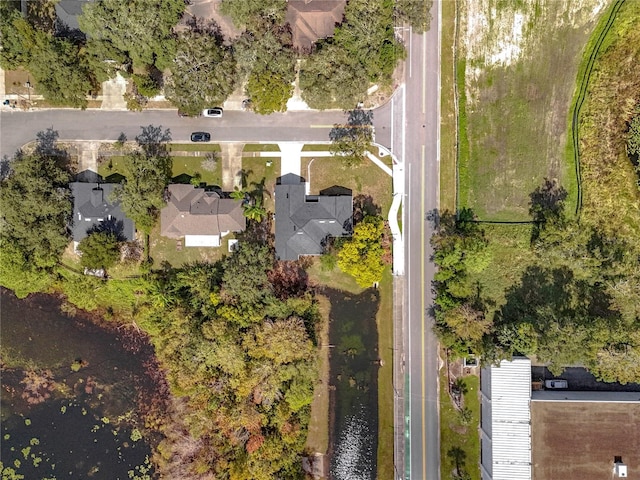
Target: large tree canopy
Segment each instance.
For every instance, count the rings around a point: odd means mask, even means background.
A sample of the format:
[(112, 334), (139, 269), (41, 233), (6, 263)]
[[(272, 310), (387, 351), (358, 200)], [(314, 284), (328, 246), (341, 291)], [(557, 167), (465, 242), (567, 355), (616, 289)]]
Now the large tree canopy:
[[(117, 50), (124, 53), (132, 62), (134, 67), (141, 67), (153, 65), (161, 70), (167, 67), (174, 55), (174, 45), (172, 30), (182, 16), (185, 6), (184, 0), (103, 0), (96, 2), (88, 2), (83, 5), (83, 13), (79, 18), (80, 29), (94, 40), (108, 42)], [(113, 60), (108, 57), (104, 60)], [(109, 50), (104, 49), (105, 54)]]
[(120, 255), (120, 244), (116, 233), (108, 231), (93, 231), (88, 236), (81, 240), (78, 246), (78, 250), (82, 252), (81, 261), (82, 266), (92, 269), (107, 269), (113, 266), (117, 261)]
[(376, 216), (365, 216), (363, 221), (356, 225), (351, 239), (344, 242), (338, 254), (338, 267), (344, 272), (352, 276), (361, 287), (369, 287), (382, 279), (382, 274), (384, 270), (382, 240), (384, 224), (381, 218)]
[(404, 49), (394, 37), (393, 24), (393, 2), (389, 0), (350, 0), (345, 9), (343, 23), (335, 29), (333, 38), (319, 43), (318, 50), (305, 61), (300, 71), (300, 83), (303, 98), (310, 106), (321, 109), (335, 107), (350, 109), (365, 98), (370, 81), (384, 85), (391, 83), (391, 76), (398, 60), (404, 56)]
[(2, 180), (0, 191), (0, 237), (4, 245), (10, 244), (13, 252), (21, 257), (27, 267), (50, 268), (57, 263), (70, 238), (67, 227), (71, 217), (72, 206), (69, 185), (70, 177), (66, 169), (59, 165), (62, 159), (50, 156), (43, 152), (37, 152), (28, 155), (20, 153), (12, 162), (12, 171), (6, 179)]
[(183, 31), (178, 37), (176, 56), (171, 66), (171, 75), (168, 79), (165, 88), (165, 94), (180, 110), (190, 115), (196, 115), (205, 108), (222, 104), (234, 88), (235, 72), (235, 62), (229, 50), (223, 46), (213, 31), (207, 29)]
[(230, 16), (237, 27), (242, 28), (253, 29), (256, 25), (266, 20), (273, 23), (283, 23), (287, 5), (287, 0), (222, 0), (220, 9), (223, 14)]
[(126, 181), (113, 192), (120, 201), (123, 212), (134, 221), (136, 228), (148, 233), (155, 224), (160, 210), (165, 204), (163, 194), (171, 176), (172, 168), (172, 160), (166, 148), (166, 143), (171, 139), (169, 130), (162, 131), (161, 127), (150, 126), (142, 128), (142, 134), (136, 138), (141, 150), (128, 155), (124, 159)]
[[(161, 471), (171, 478), (198, 478), (195, 473), (207, 471), (220, 478), (272, 480), (302, 478), (300, 455), (304, 448), (317, 369), (313, 333), (318, 311), (314, 303), (302, 290), (301, 295), (281, 300), (272, 295), (278, 275), (269, 280), (269, 273), (274, 263), (273, 252), (266, 247), (242, 241), (239, 249), (217, 265), (191, 264), (180, 270), (158, 274), (153, 289), (161, 299), (144, 326), (153, 329), (157, 352), (165, 367), (174, 393), (184, 396), (189, 405), (182, 415), (192, 437), (189, 452), (182, 452), (173, 438), (167, 438), (161, 447), (169, 461), (160, 465)], [(163, 307), (168, 301), (175, 306), (170, 315)]]
[(0, 33), (3, 47), (0, 51), (0, 64), (6, 68), (14, 68), (23, 67), (29, 70), (37, 85), (38, 93), (43, 95), (47, 101), (54, 105), (85, 108), (87, 104), (86, 96), (92, 91), (96, 91), (98, 87), (98, 79), (92, 70), (90, 58), (84, 50), (67, 38), (55, 37), (51, 32), (38, 30), (25, 19), (21, 17), (19, 11), (4, 3), (0, 7)]

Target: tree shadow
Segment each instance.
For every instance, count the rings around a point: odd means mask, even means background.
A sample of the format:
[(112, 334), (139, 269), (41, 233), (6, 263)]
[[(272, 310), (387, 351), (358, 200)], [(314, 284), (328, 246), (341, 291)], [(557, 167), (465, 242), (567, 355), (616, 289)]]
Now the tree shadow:
[(360, 194), (353, 197), (353, 223), (356, 224), (362, 221), (367, 216), (377, 216), (381, 214), (381, 207), (375, 203), (371, 195)]
[(6, 155), (4, 155), (0, 161), (0, 181), (1, 181), (5, 179), (10, 175), (11, 171), (11, 162), (10, 158)]
[(457, 473), (461, 472), (464, 468), (466, 461), (466, 452), (461, 448), (457, 446), (454, 446), (447, 451), (447, 456), (453, 460)]
[(191, 16), (186, 20), (186, 24), (194, 33), (205, 34), (215, 37), (216, 43), (221, 44), (224, 42), (224, 38), (220, 25), (212, 19), (206, 19), (201, 17)]
[(570, 268), (565, 266), (550, 268), (531, 266), (526, 269), (522, 275), (520, 283), (508, 289), (505, 296), (506, 302), (495, 315), (494, 322), (497, 343), (502, 351), (509, 353), (524, 354), (536, 354), (541, 361), (549, 363), (549, 369), (558, 374), (567, 366), (573, 363), (585, 361), (588, 350), (597, 346), (606, 340), (591, 338), (594, 328), (601, 331), (605, 322), (611, 330), (618, 328), (621, 317), (620, 313), (614, 309), (612, 296), (606, 291), (606, 285), (599, 283), (592, 284), (588, 281), (576, 276)]
[(533, 224), (531, 236), (531, 244), (539, 239), (541, 233), (548, 224), (562, 226), (564, 223), (564, 215), (565, 201), (568, 195), (567, 190), (556, 181), (558, 180), (545, 178), (543, 184), (535, 189), (530, 195), (529, 208), (529, 213), (533, 219)]
[(95, 224), (87, 230), (87, 234), (106, 232), (115, 235), (118, 241), (121, 242), (128, 240), (124, 234), (124, 223), (122, 220), (118, 220), (114, 218), (104, 220), (97, 224)]
[(250, 192), (250, 196), (256, 200), (259, 200), (263, 205), (265, 193), (271, 199), (271, 194), (268, 190), (265, 185), (266, 179), (267, 178), (263, 177), (260, 182), (250, 182), (254, 189)]
[(170, 129), (162, 130), (162, 126), (156, 127), (152, 125), (141, 126), (142, 131), (140, 135), (136, 136), (136, 141), (138, 144), (148, 156), (168, 155), (167, 146), (166, 144), (172, 140)]
[(244, 169), (244, 168), (240, 170), (236, 173), (240, 176), (240, 181), (241, 187), (243, 190), (247, 188), (248, 184), (248, 180), (251, 174), (252, 176), (253, 172), (253, 171), (249, 169)]

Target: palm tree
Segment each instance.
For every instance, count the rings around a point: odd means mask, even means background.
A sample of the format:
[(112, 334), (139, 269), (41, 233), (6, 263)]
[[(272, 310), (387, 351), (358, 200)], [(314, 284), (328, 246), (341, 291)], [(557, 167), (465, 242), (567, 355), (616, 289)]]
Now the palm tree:
[(256, 221), (257, 222), (261, 222), (263, 218), (268, 214), (261, 204), (261, 202), (256, 202), (254, 203), (249, 203), (244, 206), (244, 215), (247, 219)]

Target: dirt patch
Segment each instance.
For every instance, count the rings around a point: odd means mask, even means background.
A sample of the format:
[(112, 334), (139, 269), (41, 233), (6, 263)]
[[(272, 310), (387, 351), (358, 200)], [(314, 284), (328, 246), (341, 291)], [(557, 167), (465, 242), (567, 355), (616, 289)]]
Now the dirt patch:
[(631, 473), (640, 470), (640, 458), (637, 454), (640, 449), (640, 437), (637, 433), (637, 426), (640, 422), (640, 403), (574, 402), (567, 401), (553, 402), (546, 402), (533, 401), (531, 407), (533, 480), (555, 480), (560, 478), (588, 480), (611, 478), (614, 458), (620, 455)]

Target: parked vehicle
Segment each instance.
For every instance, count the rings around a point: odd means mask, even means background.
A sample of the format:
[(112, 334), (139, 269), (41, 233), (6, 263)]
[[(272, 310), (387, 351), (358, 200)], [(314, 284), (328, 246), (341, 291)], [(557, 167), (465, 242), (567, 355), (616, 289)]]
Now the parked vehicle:
[(210, 133), (206, 132), (193, 132), (191, 135), (191, 141), (194, 142), (209, 142), (210, 140)]
[(556, 379), (552, 380), (546, 380), (545, 383), (545, 387), (548, 389), (566, 389), (568, 388), (568, 384), (567, 380), (561, 379)]
[(223, 109), (219, 107), (215, 107), (215, 108), (204, 109), (201, 114), (205, 117), (215, 118), (219, 118), (222, 117), (223, 113)]

